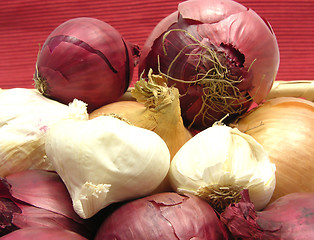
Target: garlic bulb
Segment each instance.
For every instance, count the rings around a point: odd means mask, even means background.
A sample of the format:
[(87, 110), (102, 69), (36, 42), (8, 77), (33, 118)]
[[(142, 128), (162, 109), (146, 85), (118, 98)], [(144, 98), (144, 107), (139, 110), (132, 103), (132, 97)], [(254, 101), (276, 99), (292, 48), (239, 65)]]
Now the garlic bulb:
[(82, 218), (90, 218), (100, 210), (112, 203), (118, 202), (147, 195), (153, 191), (163, 180), (167, 174), (170, 166), (170, 154), (166, 144), (157, 134), (151, 131), (131, 125), (124, 121), (111, 116), (102, 116), (89, 120), (71, 119), (59, 121), (47, 132), (46, 141), (46, 152), (47, 156), (53, 163), (55, 169), (64, 182), (70, 194), (75, 212)]
[(44, 137), (47, 130), (51, 124), (61, 119), (68, 117), (68, 106), (49, 99), (45, 97), (34, 89), (15, 88), (4, 90), (0, 88), (0, 176), (4, 177), (10, 174), (28, 169), (51, 169), (51, 165), (45, 157), (44, 142)]
[(240, 192), (244, 189), (248, 189), (251, 200), (254, 204), (257, 210), (263, 209), (269, 201), (274, 190), (275, 184), (275, 165), (271, 163), (267, 154), (263, 147), (250, 136), (241, 132), (237, 129), (219, 124), (214, 124), (213, 126), (197, 134), (182, 147), (177, 153), (172, 160), (169, 173), (171, 185), (178, 192), (195, 194), (207, 200), (216, 210), (221, 211), (232, 202), (236, 202), (240, 200)]

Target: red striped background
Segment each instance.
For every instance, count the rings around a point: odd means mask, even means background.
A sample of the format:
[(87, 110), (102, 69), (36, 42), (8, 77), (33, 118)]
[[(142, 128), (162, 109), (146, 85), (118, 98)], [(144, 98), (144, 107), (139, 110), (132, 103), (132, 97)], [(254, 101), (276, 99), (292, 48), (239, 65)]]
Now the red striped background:
[[(124, 38), (142, 47), (147, 37), (156, 24), (164, 17), (175, 10), (177, 5), (181, 1), (175, 0), (135, 0), (131, 1), (121, 0), (56, 0), (52, 1), (32, 0), (11, 0), (3, 3), (0, 9), (0, 88), (25, 87), (33, 87), (32, 77), (39, 48), (39, 44), (43, 44), (46, 38), (53, 29), (63, 22), (71, 18), (83, 16), (98, 18), (110, 24), (120, 31)], [(278, 40), (281, 56), (281, 62), (277, 78), (279, 80), (314, 80), (314, 0), (303, 1), (299, 0), (279, 0), (275, 1), (267, 0), (237, 0), (242, 4), (253, 9), (260, 15), (268, 20), (272, 26)]]

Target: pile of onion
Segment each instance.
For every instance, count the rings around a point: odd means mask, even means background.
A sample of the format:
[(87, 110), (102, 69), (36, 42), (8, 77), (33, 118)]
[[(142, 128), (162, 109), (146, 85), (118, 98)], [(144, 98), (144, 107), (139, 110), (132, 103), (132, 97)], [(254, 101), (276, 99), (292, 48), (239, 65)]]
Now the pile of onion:
[(133, 75), (134, 66), (136, 66), (139, 50), (137, 46), (125, 41), (122, 36), (116, 29), (105, 22), (94, 18), (82, 17), (68, 20), (57, 27), (47, 38), (38, 56), (34, 78), (36, 88), (47, 97), (61, 102), (65, 104), (72, 102), (74, 98), (81, 100), (88, 104), (88, 110), (90, 111), (109, 103), (118, 100), (128, 88)]
[(299, 192), (314, 192), (314, 177), (313, 179), (314, 167), (313, 161), (314, 151), (313, 135), (314, 129), (314, 103), (304, 99), (292, 97), (280, 97), (269, 100), (248, 112), (237, 121), (235, 125), (239, 130), (250, 135), (264, 147), (270, 158), (271, 162), (275, 163), (276, 167), (276, 186), (271, 201), (290, 193)]
[(153, 69), (154, 73), (164, 74), (168, 79), (168, 84), (177, 87), (182, 95), (180, 99), (182, 114), (185, 124), (191, 128), (204, 129), (210, 126), (216, 121), (229, 114), (227, 122), (247, 111), (253, 102), (260, 104), (270, 90), (277, 73), (279, 65), (279, 51), (276, 38), (269, 24), (252, 10), (232, 0), (188, 0), (179, 4), (177, 10), (159, 22), (150, 35), (142, 49), (139, 65), (139, 74), (147, 74), (149, 69)]

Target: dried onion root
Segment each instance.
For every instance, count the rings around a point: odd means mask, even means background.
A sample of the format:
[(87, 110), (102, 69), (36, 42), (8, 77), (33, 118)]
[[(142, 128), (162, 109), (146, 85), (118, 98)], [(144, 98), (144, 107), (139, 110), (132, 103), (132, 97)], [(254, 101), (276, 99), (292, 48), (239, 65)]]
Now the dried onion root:
[[(308, 81), (303, 80), (289, 81), (276, 80), (273, 84), (273, 85), (266, 99), (266, 100), (281, 97), (292, 97), (303, 98), (310, 101), (314, 102), (314, 81), (312, 80), (306, 80)], [(131, 96), (131, 92), (133, 88), (134, 87), (130, 87), (123, 96), (120, 100), (121, 101), (132, 100), (136, 100)]]
[[(210, 123), (220, 120), (217, 116), (221, 113), (228, 114), (229, 116), (240, 115), (246, 111), (249, 107), (253, 98), (248, 95), (244, 95), (237, 86), (239, 84), (243, 82), (242, 76), (237, 76), (238, 73), (232, 73), (228, 68), (225, 59), (228, 57), (223, 53), (219, 52), (215, 49), (203, 43), (186, 31), (181, 29), (172, 29), (164, 34), (162, 45), (164, 53), (167, 57), (167, 52), (165, 44), (167, 36), (171, 33), (177, 31), (185, 33), (187, 37), (191, 38), (192, 42), (183, 47), (173, 59), (168, 68), (167, 73), (162, 73), (159, 68), (159, 74), (164, 76), (168, 81), (169, 79), (173, 82), (179, 82), (187, 85), (185, 92), (181, 92), (181, 96), (187, 95), (190, 87), (199, 85), (202, 90), (202, 103), (200, 108), (188, 124), (189, 130), (197, 121), (201, 121), (202, 126), (207, 126), (209, 121)], [(171, 73), (176, 62), (180, 59), (181, 55), (186, 55), (187, 58), (195, 58), (195, 70), (196, 74), (193, 80), (184, 80), (171, 77)], [(190, 52), (187, 50), (190, 48), (198, 49), (196, 53)], [(247, 71), (247, 74), (250, 70), (250, 67)], [(197, 120), (199, 117), (201, 120)]]

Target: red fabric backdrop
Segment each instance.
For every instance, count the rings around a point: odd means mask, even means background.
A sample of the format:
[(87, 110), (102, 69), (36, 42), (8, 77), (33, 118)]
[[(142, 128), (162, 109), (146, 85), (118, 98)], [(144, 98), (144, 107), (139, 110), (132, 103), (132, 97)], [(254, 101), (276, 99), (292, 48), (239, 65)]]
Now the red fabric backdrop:
[[(98, 18), (110, 24), (122, 33), (125, 39), (142, 47), (147, 37), (154, 27), (161, 19), (175, 10), (177, 5), (181, 1), (175, 0), (135, 0), (131, 1), (123, 0), (56, 0), (52, 1), (32, 0), (12, 0), (4, 2), (0, 9), (0, 88), (24, 87), (29, 88), (33, 87), (32, 77), (40, 44), (42, 45), (47, 37), (53, 29), (63, 22), (71, 18), (84, 16)], [(276, 80), (314, 80), (314, 0), (237, 0), (242, 4), (253, 9), (261, 16), (267, 19), (272, 26), (278, 40), (281, 56), (281, 63)], [(136, 71), (133, 80), (136, 81)]]

